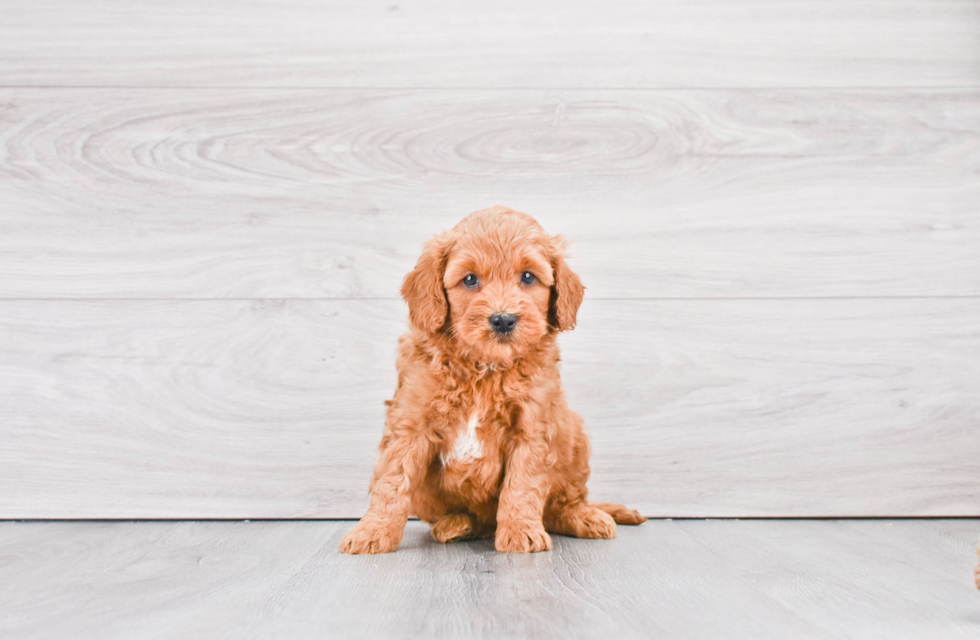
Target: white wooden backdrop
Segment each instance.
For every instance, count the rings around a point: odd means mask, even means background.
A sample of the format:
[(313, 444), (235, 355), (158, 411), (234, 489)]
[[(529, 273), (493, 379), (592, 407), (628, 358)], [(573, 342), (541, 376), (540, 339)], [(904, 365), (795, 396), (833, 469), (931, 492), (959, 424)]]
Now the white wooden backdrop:
[(396, 292), (424, 240), (472, 210), (501, 202), (528, 212), (572, 241), (574, 265), (589, 288), (577, 331), (563, 337), (565, 378), (572, 405), (584, 415), (594, 441), (593, 495), (634, 505), (650, 516), (795, 516), (980, 515), (980, 3), (927, 1), (605, 2), (500, 2), (478, 7), (448, 2), (89, 2), (4, 0), (0, 22), (0, 518), (172, 518), (353, 517), (361, 514), (406, 311)]

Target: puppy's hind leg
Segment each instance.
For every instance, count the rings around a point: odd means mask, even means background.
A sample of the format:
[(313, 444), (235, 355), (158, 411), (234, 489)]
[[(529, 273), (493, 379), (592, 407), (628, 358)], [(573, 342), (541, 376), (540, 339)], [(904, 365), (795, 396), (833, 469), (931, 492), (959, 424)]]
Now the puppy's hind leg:
[(590, 500), (589, 505), (603, 511), (613, 517), (617, 524), (634, 525), (640, 524), (647, 519), (640, 515), (638, 511), (631, 509), (619, 504), (600, 502), (591, 502)]
[(565, 505), (555, 513), (549, 514), (545, 521), (546, 529), (552, 532), (581, 538), (600, 539), (610, 539), (616, 537), (616, 524), (612, 516), (600, 509), (584, 501), (580, 501)]
[(464, 513), (453, 513), (443, 517), (431, 525), (431, 535), (437, 542), (444, 543), (475, 537), (477, 524), (471, 515)]

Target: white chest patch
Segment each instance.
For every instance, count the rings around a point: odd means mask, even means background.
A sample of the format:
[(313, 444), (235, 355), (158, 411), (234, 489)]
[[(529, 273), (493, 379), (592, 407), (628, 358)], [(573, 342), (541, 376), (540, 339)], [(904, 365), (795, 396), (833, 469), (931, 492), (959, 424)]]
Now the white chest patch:
[(467, 425), (463, 428), (461, 428), (451, 450), (440, 454), (441, 462), (445, 465), (454, 461), (462, 461), (481, 458), (483, 454), (482, 444), (477, 435), (476, 431), (480, 424), (478, 419), (478, 415), (474, 412), (471, 416)]

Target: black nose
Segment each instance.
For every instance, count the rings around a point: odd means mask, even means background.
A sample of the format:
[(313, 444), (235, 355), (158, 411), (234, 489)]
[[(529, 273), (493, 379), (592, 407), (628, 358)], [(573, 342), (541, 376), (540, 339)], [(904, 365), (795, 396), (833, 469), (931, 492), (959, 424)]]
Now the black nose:
[(516, 315), (507, 313), (494, 313), (489, 318), (489, 322), (494, 332), (500, 334), (508, 334), (513, 330), (517, 322), (518, 318)]

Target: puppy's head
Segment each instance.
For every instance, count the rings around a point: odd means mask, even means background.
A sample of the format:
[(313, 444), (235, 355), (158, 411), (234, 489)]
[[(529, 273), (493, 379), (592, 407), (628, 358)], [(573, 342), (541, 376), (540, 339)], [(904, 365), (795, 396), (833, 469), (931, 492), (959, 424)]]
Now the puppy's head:
[(568, 268), (564, 258), (564, 243), (560, 236), (548, 236), (536, 221), (528, 215), (500, 206), (470, 214), (451, 231), (437, 236), (428, 242), (414, 270), (405, 277), (401, 292), (408, 304), (411, 324), (418, 330), (428, 333), (443, 333), (480, 362), (508, 363), (525, 353), (551, 331), (565, 331), (573, 328), (584, 291), (578, 276)]

